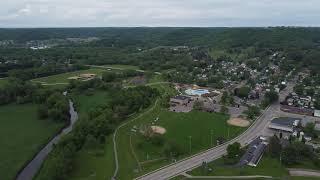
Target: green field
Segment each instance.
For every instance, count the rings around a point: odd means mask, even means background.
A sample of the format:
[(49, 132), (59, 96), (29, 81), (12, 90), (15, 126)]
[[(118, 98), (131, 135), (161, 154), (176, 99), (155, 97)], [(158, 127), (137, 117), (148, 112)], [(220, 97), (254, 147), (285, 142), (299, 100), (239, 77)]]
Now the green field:
[(1, 87), (6, 83), (8, 82), (7, 79), (8, 78), (2, 78), (4, 79), (0, 79), (0, 87)]
[(72, 96), (77, 107), (77, 111), (79, 114), (79, 116), (86, 114), (90, 109), (102, 104), (106, 104), (111, 98), (108, 92), (106, 91), (102, 91), (98, 90), (100, 91), (94, 91), (92, 95), (86, 95), (82, 94), (72, 95)]
[[(191, 135), (191, 155), (207, 149), (211, 147), (211, 132), (213, 132), (213, 143), (215, 146), (216, 138), (223, 137), (227, 139), (231, 139), (241, 133), (245, 129), (227, 125), (228, 116), (220, 114), (193, 111), (189, 113), (178, 113), (170, 112), (163, 108), (162, 109), (158, 102), (152, 109), (119, 130), (117, 140), (119, 163), (120, 164), (118, 178), (121, 179), (131, 179), (138, 176), (172, 162), (172, 161), (165, 158), (162, 152), (163, 151), (162, 147), (158, 147), (153, 145), (149, 142), (139, 133), (132, 133), (131, 130), (133, 126), (140, 127), (151, 125), (152, 121), (158, 117), (159, 119), (155, 125), (165, 128), (167, 132), (163, 136), (166, 142), (167, 140), (174, 141), (182, 147), (185, 153), (181, 158), (186, 157), (190, 155), (189, 148)], [(174, 90), (167, 85), (162, 84), (154, 86), (160, 89), (162, 93), (166, 92), (171, 94), (175, 92)]]
[(0, 120), (1, 124), (0, 129), (0, 169), (1, 179), (14, 179), (14, 178), (18, 171), (22, 168), (24, 164), (34, 156), (44, 144), (46, 144), (59, 129), (62, 128), (63, 124), (59, 124), (48, 120), (39, 120), (37, 117), (37, 106), (32, 104), (18, 105), (11, 104), (11, 105), (0, 106)]
[(67, 84), (69, 82), (68, 78), (74, 76), (80, 75), (81, 74), (90, 73), (97, 74), (98, 76), (102, 74), (106, 70), (97, 68), (93, 68), (91, 69), (78, 71), (65, 73), (51, 76), (40, 78), (34, 79), (31, 81), (35, 82), (39, 82), (49, 84), (60, 84), (58, 83)]
[(224, 166), (223, 159), (219, 159), (208, 164), (208, 165), (212, 170), (211, 172), (207, 172), (206, 174), (205, 170), (201, 167), (198, 168), (188, 173), (191, 175), (196, 176), (233, 176), (254, 175), (260, 175), (276, 177), (284, 177), (289, 176), (288, 172), (285, 167), (286, 166), (281, 165), (278, 159), (273, 159), (275, 158), (268, 157), (265, 155), (261, 160), (257, 167), (253, 167), (247, 166), (240, 168), (229, 167), (225, 165)]
[(111, 179), (114, 169), (114, 160), (113, 149), (112, 136), (111, 136), (107, 138), (104, 150), (104, 154), (99, 156), (91, 154), (85, 150), (81, 150), (76, 156), (72, 173), (71, 172), (70, 179), (73, 180), (96, 180)]
[[(226, 121), (228, 116), (220, 114), (208, 113), (193, 111), (189, 113), (178, 113), (170, 112), (165, 109), (161, 108), (159, 101), (150, 107), (137, 114), (130, 118), (135, 120), (123, 127), (119, 129), (117, 136), (117, 144), (119, 163), (119, 179), (131, 179), (138, 176), (172, 162), (172, 161), (165, 158), (162, 152), (162, 147), (157, 147), (146, 141), (144, 137), (139, 133), (132, 133), (130, 129), (134, 126), (140, 126), (149, 125), (155, 118), (160, 117), (156, 125), (163, 127), (168, 131), (163, 136), (166, 141), (170, 139), (175, 141), (184, 149), (185, 154), (179, 158), (190, 156), (189, 147), (189, 135), (192, 139), (191, 154), (197, 153), (211, 147), (211, 132), (213, 132), (213, 141), (215, 145), (216, 137), (224, 137), (229, 140), (246, 129), (226, 125)], [(73, 172), (71, 174), (71, 179), (109, 179), (113, 176), (114, 166), (113, 147), (110, 136), (105, 147), (105, 154), (99, 157), (89, 154), (84, 150), (78, 153), (75, 163)], [(107, 92), (96, 91), (93, 96), (89, 96), (81, 95), (76, 97), (77, 106), (81, 116), (92, 107), (107, 102), (109, 97)], [(173, 95), (177, 92), (167, 84), (157, 84), (151, 86), (158, 89), (162, 94), (167, 93)], [(139, 164), (141, 168), (139, 171)]]

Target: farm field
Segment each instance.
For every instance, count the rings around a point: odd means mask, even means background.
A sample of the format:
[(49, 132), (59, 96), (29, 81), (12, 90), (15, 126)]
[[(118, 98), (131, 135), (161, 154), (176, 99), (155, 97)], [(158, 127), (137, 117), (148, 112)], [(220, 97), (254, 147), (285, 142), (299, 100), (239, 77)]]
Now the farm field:
[(208, 165), (212, 170), (212, 172), (209, 172), (205, 173), (203, 168), (201, 167), (197, 168), (190, 172), (189, 173), (190, 175), (197, 176), (207, 176), (205, 175), (212, 176), (240, 176), (245, 174), (246, 175), (260, 175), (271, 176), (277, 178), (286, 177), (284, 176), (289, 176), (288, 171), (287, 171), (285, 166), (281, 165), (278, 159), (272, 158), (265, 155), (264, 155), (257, 167), (253, 167), (247, 166), (240, 168), (228, 167), (223, 164), (223, 159), (219, 159), (208, 164)]
[(96, 74), (99, 76), (106, 70), (97, 68), (92, 68), (92, 69), (78, 71), (65, 73), (51, 76), (40, 78), (35, 79), (31, 80), (34, 82), (38, 82), (48, 84), (58, 84), (56, 85), (63, 84), (68, 84), (69, 80), (67, 79), (70, 77), (77, 76), (81, 74), (92, 73), (92, 74)]
[(48, 142), (53, 136), (56, 133), (63, 127), (63, 123), (58, 123), (47, 120), (39, 120), (37, 116), (37, 106), (32, 104), (19, 105), (11, 104), (10, 105), (0, 106), (0, 120), (1, 124), (0, 129), (0, 169), (1, 179), (14, 179), (14, 178), (18, 171), (22, 168), (24, 164), (34, 156), (42, 146)]
[[(246, 129), (227, 125), (228, 116), (221, 114), (209, 113), (194, 111), (187, 113), (178, 113), (170, 112), (160, 106), (157, 102), (152, 109), (122, 128), (120, 128), (117, 137), (117, 141), (119, 160), (119, 170), (118, 179), (131, 179), (138, 176), (167, 164), (171, 163), (173, 159), (169, 160), (163, 155), (163, 146), (156, 146), (149, 142), (139, 131), (135, 132), (131, 132), (134, 127), (139, 127), (150, 126), (155, 119), (159, 119), (154, 125), (165, 128), (166, 132), (163, 136), (166, 142), (170, 140), (175, 142), (178, 146), (182, 148), (183, 154), (179, 159), (199, 152), (207, 149), (215, 145), (218, 137), (222, 137), (226, 139), (230, 139), (236, 136)], [(161, 87), (166, 91), (171, 88), (165, 86), (169, 85), (160, 85), (156, 87)], [(190, 138), (191, 140), (191, 153), (190, 150)], [(211, 144), (211, 136), (212, 138), (212, 144)]]

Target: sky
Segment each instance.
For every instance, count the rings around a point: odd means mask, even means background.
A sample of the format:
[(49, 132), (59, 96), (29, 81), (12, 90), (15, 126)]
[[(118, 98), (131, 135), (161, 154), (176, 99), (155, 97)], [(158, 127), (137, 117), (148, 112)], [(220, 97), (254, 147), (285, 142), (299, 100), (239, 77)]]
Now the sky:
[(161, 26), (184, 27), (234, 27), (287, 26), (320, 26), (320, 0), (0, 0), (0, 27), (86, 27), (138, 27), (142, 26), (157, 27)]

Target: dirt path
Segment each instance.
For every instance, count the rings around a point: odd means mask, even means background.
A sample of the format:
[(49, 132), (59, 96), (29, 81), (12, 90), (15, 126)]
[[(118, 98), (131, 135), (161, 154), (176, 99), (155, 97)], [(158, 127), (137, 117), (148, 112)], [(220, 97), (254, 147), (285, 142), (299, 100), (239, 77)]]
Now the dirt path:
[[(115, 160), (115, 166), (116, 166), (113, 177), (111, 178), (115, 180), (119, 170), (119, 168), (118, 153), (117, 148), (116, 137), (119, 130), (120, 129), (123, 127), (124, 127), (130, 123), (135, 121), (135, 120), (140, 118), (146, 114), (154, 110), (154, 109), (158, 103), (158, 98), (155, 103), (150, 109), (136, 117), (126, 122), (119, 126), (118, 127), (115, 131), (113, 135), (114, 152)], [(138, 163), (139, 165), (139, 162)]]

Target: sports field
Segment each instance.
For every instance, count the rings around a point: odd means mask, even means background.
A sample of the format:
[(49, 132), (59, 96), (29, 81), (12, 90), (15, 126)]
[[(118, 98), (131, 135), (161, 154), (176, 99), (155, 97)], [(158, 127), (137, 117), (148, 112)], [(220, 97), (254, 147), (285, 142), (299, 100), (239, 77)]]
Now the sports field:
[(70, 77), (77, 76), (81, 74), (87, 74), (87, 73), (91, 74), (95, 74), (98, 76), (99, 76), (104, 72), (107, 70), (97, 68), (93, 68), (91, 69), (78, 71), (65, 73), (51, 76), (40, 78), (34, 79), (31, 81), (36, 82), (37, 82), (49, 84), (58, 84), (56, 85), (63, 84), (68, 84), (70, 80), (67, 79)]
[[(160, 106), (160, 99), (150, 107), (135, 115), (128, 119), (129, 123), (123, 127), (119, 129), (116, 140), (118, 152), (119, 164), (119, 168), (118, 179), (131, 179), (138, 176), (167, 164), (172, 163), (172, 159), (165, 158), (163, 151), (164, 146), (156, 146), (145, 140), (145, 138), (140, 132), (132, 132), (133, 127), (149, 126), (157, 118), (159, 119), (155, 125), (165, 128), (166, 132), (162, 135), (165, 141), (174, 141), (183, 149), (184, 154), (178, 158), (180, 159), (207, 149), (215, 145), (217, 137), (223, 137), (226, 139), (230, 139), (241, 133), (245, 128), (230, 126), (226, 123), (230, 117), (222, 114), (209, 113), (194, 111), (187, 113), (178, 113), (170, 112)], [(114, 162), (113, 147), (110, 136), (107, 140), (108, 142), (105, 147), (105, 154), (98, 157), (91, 155), (84, 151), (78, 153), (71, 179), (111, 179), (115, 167)], [(108, 100), (108, 95), (101, 92), (97, 92), (92, 96), (82, 96), (78, 97), (80, 117), (82, 112), (99, 102), (101, 103)], [(160, 90), (161, 94), (169, 94), (173, 95), (177, 92), (167, 84), (156, 84), (152, 86)], [(191, 140), (191, 154), (190, 151), (190, 138)], [(82, 164), (86, 164), (84, 167)]]
[[(138, 176), (172, 162), (173, 161), (166, 159), (163, 153), (163, 146), (158, 146), (154, 145), (145, 139), (145, 138), (139, 131), (135, 132), (131, 132), (134, 127), (141, 127), (150, 126), (155, 119), (159, 119), (154, 125), (165, 128), (166, 132), (163, 136), (165, 142), (172, 141), (176, 142), (182, 149), (184, 153), (179, 159), (202, 151), (216, 145), (216, 141), (218, 137), (222, 137), (226, 139), (230, 139), (238, 135), (246, 129), (228, 125), (227, 122), (229, 116), (219, 114), (193, 111), (189, 113), (180, 113), (170, 112), (160, 106), (160, 103), (156, 103), (150, 112), (149, 110), (141, 116), (120, 129), (118, 133), (117, 140), (119, 163), (119, 170), (118, 179), (131, 179)], [(166, 84), (162, 84), (154, 86), (161, 90), (163, 95), (165, 93), (174, 94), (175, 91)]]
[(12, 104), (10, 105), (0, 106), (0, 124), (1, 122), (0, 131), (0, 171), (1, 179), (13, 179), (22, 166), (35, 155), (44, 144), (46, 144), (59, 129), (64, 125), (47, 120), (39, 120), (37, 117), (37, 106), (32, 104), (18, 105)]

